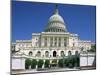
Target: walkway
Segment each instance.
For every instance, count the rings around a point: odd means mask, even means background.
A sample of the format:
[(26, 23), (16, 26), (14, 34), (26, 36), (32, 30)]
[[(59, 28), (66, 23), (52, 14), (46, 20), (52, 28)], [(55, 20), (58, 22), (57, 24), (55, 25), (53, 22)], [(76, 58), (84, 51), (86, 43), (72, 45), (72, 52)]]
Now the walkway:
[(51, 72), (57, 72), (61, 71), (59, 72), (64, 71), (74, 71), (79, 70), (81, 69), (71, 68), (49, 68), (51, 69), (38, 70), (38, 71), (35, 69), (28, 70), (16, 71), (12, 71), (12, 74), (18, 74), (16, 75), (23, 74), (27, 74), (38, 73)]

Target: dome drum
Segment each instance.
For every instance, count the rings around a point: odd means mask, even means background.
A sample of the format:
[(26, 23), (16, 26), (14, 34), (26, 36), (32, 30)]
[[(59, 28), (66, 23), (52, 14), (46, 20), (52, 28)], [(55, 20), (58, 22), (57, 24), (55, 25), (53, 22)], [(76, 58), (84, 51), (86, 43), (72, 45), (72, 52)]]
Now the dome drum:
[(48, 25), (50, 25), (54, 23), (58, 23), (63, 25), (66, 24), (60, 21), (50, 21), (49, 20)]
[(44, 30), (47, 32), (66, 32), (65, 29), (61, 28), (56, 28), (53, 27), (48, 29)]
[(50, 25), (49, 24), (47, 28), (49, 29), (50, 28), (58, 28), (59, 29), (60, 28), (65, 29), (67, 28), (63, 25), (59, 23), (54, 23)]

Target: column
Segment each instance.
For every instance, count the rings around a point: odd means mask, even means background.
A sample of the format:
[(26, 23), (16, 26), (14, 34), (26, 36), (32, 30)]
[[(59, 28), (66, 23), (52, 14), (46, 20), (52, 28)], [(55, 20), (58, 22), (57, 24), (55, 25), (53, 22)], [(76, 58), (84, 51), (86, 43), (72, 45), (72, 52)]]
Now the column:
[(59, 45), (59, 37), (57, 37), (57, 48)]
[(61, 37), (61, 47), (65, 46), (64, 45), (64, 39), (65, 38)]
[(50, 46), (50, 37), (48, 37), (48, 41), (47, 42), (49, 48)]
[[(42, 68), (45, 68), (45, 65), (43, 63)], [(45, 62), (45, 60), (42, 61)]]
[(41, 37), (41, 45), (43, 48), (44, 44), (44, 37)]

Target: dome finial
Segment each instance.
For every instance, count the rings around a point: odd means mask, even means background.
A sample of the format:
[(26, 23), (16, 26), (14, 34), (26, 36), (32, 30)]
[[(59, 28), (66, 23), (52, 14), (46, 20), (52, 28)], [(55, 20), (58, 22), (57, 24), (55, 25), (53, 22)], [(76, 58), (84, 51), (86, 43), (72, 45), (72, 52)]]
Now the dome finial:
[(59, 13), (58, 10), (58, 5), (56, 3), (55, 8), (54, 14), (58, 14)]

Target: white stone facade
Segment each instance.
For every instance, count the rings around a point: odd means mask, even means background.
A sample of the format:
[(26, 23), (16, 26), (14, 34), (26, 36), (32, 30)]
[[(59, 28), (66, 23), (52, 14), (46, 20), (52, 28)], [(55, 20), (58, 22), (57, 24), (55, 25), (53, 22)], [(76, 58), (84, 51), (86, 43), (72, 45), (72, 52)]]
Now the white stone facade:
[(56, 56), (61, 56), (61, 52), (63, 51), (66, 56), (68, 55), (68, 51), (71, 51), (72, 55), (74, 55), (76, 50), (77, 51), (78, 51), (79, 54), (81, 50), (83, 47), (84, 51), (91, 49), (91, 42), (89, 41), (80, 41), (77, 34), (73, 34), (66, 32), (59, 33), (55, 32), (43, 32), (41, 33), (33, 33), (32, 36), (32, 40), (16, 40), (15, 50), (20, 52), (16, 52), (18, 53), (23, 53), (27, 55), (30, 55), (35, 57), (39, 54), (37, 53), (40, 52), (40, 57), (44, 57), (46, 56), (46, 52), (48, 53), (48, 57), (53, 57), (53, 52), (56, 51)]

